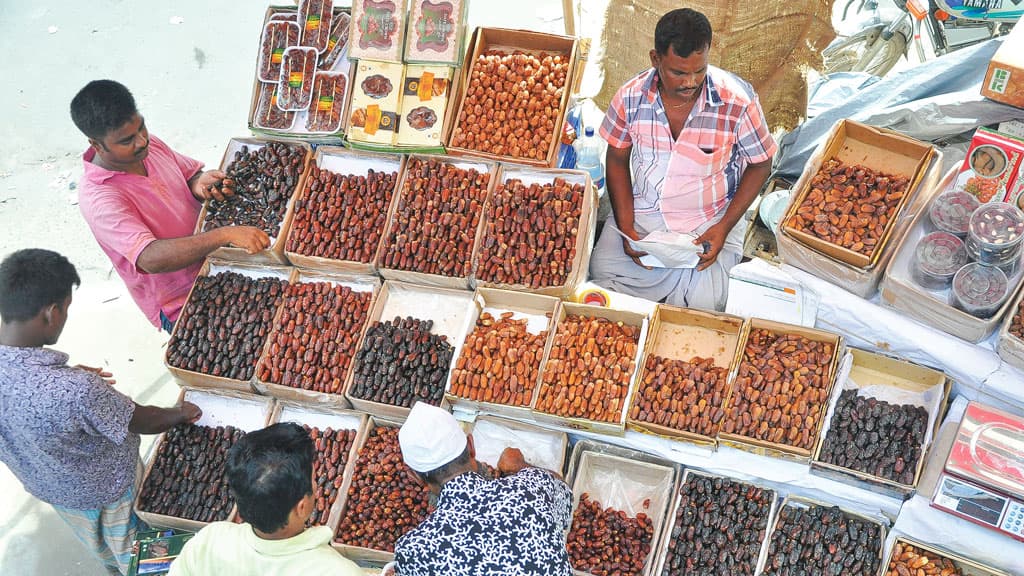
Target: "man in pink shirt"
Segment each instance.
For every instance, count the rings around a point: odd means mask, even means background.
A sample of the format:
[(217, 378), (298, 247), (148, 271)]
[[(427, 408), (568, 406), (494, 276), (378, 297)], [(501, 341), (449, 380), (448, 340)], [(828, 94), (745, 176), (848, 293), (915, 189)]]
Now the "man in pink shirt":
[(211, 198), (221, 200), (235, 191), (221, 170), (202, 171), (202, 163), (176, 152), (155, 136), (151, 136), (129, 90), (113, 80), (97, 80), (86, 85), (72, 100), (70, 109), (73, 122), (87, 138), (90, 146), (83, 155), (83, 174), (78, 187), (80, 208), (96, 239), (115, 267), (136, 303), (154, 325), (169, 332), (177, 318), (205, 257), (218, 248), (231, 245), (255, 253), (270, 246), (269, 236), (260, 229), (247, 226), (225, 227), (193, 235), (203, 201)]

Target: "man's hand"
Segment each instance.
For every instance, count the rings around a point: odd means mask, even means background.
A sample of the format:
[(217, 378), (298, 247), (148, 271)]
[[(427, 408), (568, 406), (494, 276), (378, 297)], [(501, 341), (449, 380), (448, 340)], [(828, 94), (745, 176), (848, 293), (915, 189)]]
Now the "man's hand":
[(624, 253), (632, 259), (636, 265), (648, 270), (652, 270), (652, 267), (642, 264), (640, 258), (647, 255), (647, 253), (633, 249), (629, 239), (636, 240), (641, 239), (635, 229), (624, 231), (621, 232), (630, 238), (622, 238), (623, 248)]
[(225, 173), (220, 170), (211, 170), (199, 173), (191, 182), (191, 191), (194, 197), (201, 201), (212, 199), (222, 201), (227, 197), (234, 195), (234, 181), (227, 178)]
[(270, 247), (270, 237), (261, 229), (249, 226), (233, 226), (220, 229), (226, 236), (227, 243), (233, 246), (244, 249), (248, 254), (255, 254)]
[(194, 424), (202, 417), (202, 410), (196, 405), (187, 401), (183, 401), (179, 408), (182, 418), (182, 423)]
[(699, 255), (700, 263), (697, 268), (698, 272), (704, 270), (710, 266), (716, 261), (719, 254), (724, 245), (725, 240), (728, 235), (729, 231), (722, 222), (718, 222), (710, 227), (692, 242), (696, 245), (700, 245), (706, 243), (708, 249)]
[(505, 476), (513, 475), (517, 473), (528, 466), (521, 452), (518, 448), (510, 447), (506, 447), (503, 451), (499, 459), (497, 468), (500, 475)]
[(116, 384), (116, 380), (112, 378), (112, 373), (108, 372), (101, 368), (88, 366), (84, 365), (76, 365), (75, 368), (87, 371), (96, 374), (102, 378), (106, 381), (108, 385), (112, 385)]

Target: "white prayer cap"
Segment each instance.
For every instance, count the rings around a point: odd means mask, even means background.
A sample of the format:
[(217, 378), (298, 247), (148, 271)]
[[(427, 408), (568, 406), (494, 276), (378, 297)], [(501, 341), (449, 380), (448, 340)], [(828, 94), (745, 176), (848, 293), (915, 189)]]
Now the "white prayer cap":
[(443, 409), (418, 401), (411, 410), (408, 417), (399, 432), (399, 440), (404, 462), (415, 471), (422, 473), (429, 472), (453, 461), (461, 455), (467, 446), (466, 435), (453, 415)]

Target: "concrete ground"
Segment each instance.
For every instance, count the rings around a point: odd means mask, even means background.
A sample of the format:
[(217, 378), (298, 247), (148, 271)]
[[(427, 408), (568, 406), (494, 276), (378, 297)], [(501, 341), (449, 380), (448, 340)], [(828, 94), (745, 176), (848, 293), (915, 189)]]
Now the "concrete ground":
[[(70, 120), (67, 106), (77, 90), (92, 79), (111, 78), (130, 86), (151, 131), (177, 149), (212, 165), (219, 163), (225, 143), (233, 136), (248, 136), (246, 123), (260, 31), (267, 2), (206, 2), (195, 0), (155, 3), (96, 0), (88, 2), (42, 0), (35, 2), (3, 1), (0, 14), (0, 73), (7, 87), (0, 92), (0, 109), (7, 111), (0, 125), (0, 256), (21, 248), (38, 247), (61, 251), (76, 265), (84, 283), (76, 293), (67, 327), (56, 348), (68, 352), (74, 362), (105, 367), (117, 377), (117, 388), (141, 403), (172, 405), (178, 389), (162, 364), (167, 337), (153, 328), (136, 308), (79, 214), (75, 185), (81, 173), (80, 155), (87, 144)], [(105, 575), (50, 507), (29, 496), (7, 468), (0, 464), (0, 575)], [(472, 0), (470, 25), (502, 26), (561, 32), (561, 0), (518, 0), (514, 12), (496, 0)], [(152, 441), (143, 441), (144, 454)]]

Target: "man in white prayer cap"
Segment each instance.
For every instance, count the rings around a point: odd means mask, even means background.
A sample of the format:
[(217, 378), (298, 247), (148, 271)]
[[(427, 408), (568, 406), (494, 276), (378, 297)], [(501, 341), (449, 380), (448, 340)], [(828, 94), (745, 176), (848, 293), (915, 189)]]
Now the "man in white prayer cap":
[(437, 496), (437, 508), (423, 523), (400, 538), (396, 543), (394, 570), (398, 576), (482, 576), (486, 574), (515, 574), (523, 576), (570, 576), (571, 570), (564, 541), (570, 525), (572, 495), (568, 486), (552, 472), (529, 466), (518, 448), (505, 448), (498, 463), (499, 478), (489, 481), (479, 474), (472, 437), (465, 434), (454, 417), (443, 409), (419, 401), (413, 408), (399, 432), (399, 440), (404, 461), (414, 471), (414, 475)]

